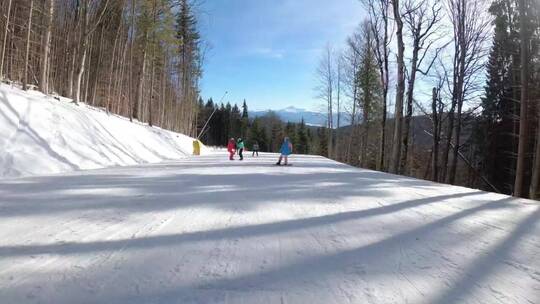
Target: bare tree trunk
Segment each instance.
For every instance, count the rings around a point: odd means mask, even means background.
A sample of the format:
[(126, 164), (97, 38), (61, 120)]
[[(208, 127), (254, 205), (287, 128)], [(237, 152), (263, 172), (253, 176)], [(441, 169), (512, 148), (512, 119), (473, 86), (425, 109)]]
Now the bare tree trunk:
[[(103, 50), (103, 44), (104, 46), (103, 39), (104, 31), (105, 27), (103, 26), (101, 30), (99, 43), (98, 50), (98, 60), (95, 69), (94, 77), (94, 81), (92, 87), (92, 94), (91, 101), (92, 105), (96, 106), (96, 100), (97, 90), (99, 83), (98, 81), (101, 75), (100, 71), (100, 67), (102, 62)], [(110, 57), (114, 58), (114, 54)]]
[(451, 146), (452, 148), (452, 141), (454, 126), (454, 121), (455, 107), (456, 105), (454, 100), (452, 100), (451, 108), (447, 116), (448, 121), (448, 125), (446, 131), (445, 145), (442, 156), (441, 165), (442, 171), (439, 177), (439, 181), (444, 182), (446, 179), (448, 167), (448, 162)]
[(393, 11), (395, 20), (397, 27), (396, 34), (398, 46), (397, 61), (397, 67), (398, 71), (397, 80), (397, 89), (396, 96), (393, 140), (392, 155), (389, 171), (392, 173), (397, 174), (399, 170), (400, 157), (401, 151), (402, 124), (403, 108), (403, 103), (405, 87), (404, 55), (405, 49), (403, 38), (403, 23), (400, 10), (399, 0), (393, 0)]
[(431, 178), (434, 182), (438, 181), (438, 165), (439, 143), (440, 139), (439, 138), (439, 121), (438, 117), (439, 117), (437, 104), (438, 98), (437, 89), (433, 87), (432, 96), (432, 112), (433, 134), (432, 156), (431, 160), (432, 160), (431, 168), (432, 166), (432, 174)]
[(363, 114), (364, 119), (363, 123), (364, 131), (363, 141), (361, 155), (361, 167), (366, 168), (367, 168), (367, 152), (369, 144), (369, 124), (370, 126), (369, 117), (370, 112), (366, 109), (364, 109), (364, 116)]
[[(379, 144), (379, 150), (376, 169), (381, 171), (385, 169), (386, 136), (387, 107), (388, 101), (389, 79), (389, 15), (389, 0), (379, 0), (379, 7), (377, 11), (374, 2), (370, 2), (370, 8), (373, 19), (376, 15), (380, 15), (380, 22), (382, 22), (382, 29), (376, 26), (373, 29), (376, 45), (376, 55), (378, 63), (382, 87), (382, 114), (380, 128), (381, 140)], [(381, 29), (382, 31), (382, 43), (379, 35)], [(372, 28), (374, 24), (372, 21)]]
[(462, 120), (462, 116), (463, 98), (462, 93), (459, 93), (461, 96), (458, 101), (458, 105), (455, 128), (454, 137), (455, 135), (455, 142), (453, 150), (453, 155), (448, 176), (448, 182), (451, 184), (455, 184), (455, 180), (456, 176), (458, 159), (458, 153), (460, 148), (461, 130)]
[(462, 115), (462, 110), (464, 99), (464, 92), (463, 94), (466, 69), (466, 60), (469, 50), (466, 37), (467, 33), (466, 24), (466, 16), (469, 12), (465, 0), (461, 0), (461, 13), (459, 17), (459, 21), (457, 37), (457, 41), (459, 50), (458, 54), (459, 54), (457, 66), (454, 66), (454, 73), (458, 75), (453, 79), (458, 81), (454, 85), (454, 89), (452, 93), (452, 98), (456, 100), (457, 106), (457, 115), (454, 136), (455, 134), (455, 142), (453, 150), (453, 156), (450, 168), (449, 169), (448, 181), (450, 184), (454, 184), (457, 170), (458, 154), (460, 146)]
[(94, 51), (94, 49), (95, 45), (94, 40), (93, 36), (89, 37), (89, 45), (87, 53), (88, 58), (85, 63), (85, 71), (83, 75), (84, 89), (84, 96), (82, 100), (87, 103), (93, 105), (91, 106), (95, 105), (89, 101), (88, 94), (90, 83), (92, 64), (92, 55)]
[(83, 75), (85, 71), (85, 65), (87, 54), (87, 46), (88, 34), (87, 30), (88, 22), (88, 2), (84, 0), (80, 8), (81, 25), (78, 49), (78, 55), (76, 65), (77, 65), (75, 79), (75, 83), (74, 102), (77, 103), (81, 101), (81, 88)]
[[(337, 109), (336, 110), (337, 121), (336, 136), (335, 141), (337, 145), (339, 145), (340, 135), (340, 131), (341, 115), (340, 110), (341, 112), (341, 104), (340, 104), (342, 76), (342, 72), (341, 68), (342, 68), (341, 56), (338, 56), (337, 58), (336, 75), (337, 73), (336, 86), (337, 93), (336, 99), (337, 103), (336, 104)], [(339, 151), (335, 151), (335, 153), (334, 157), (338, 160), (340, 160), (340, 153), (337, 152)]]
[(86, 44), (85, 42), (82, 46), (81, 44), (81, 50), (79, 54), (79, 64), (75, 82), (75, 95), (74, 102), (77, 103), (81, 101), (81, 95), (82, 81), (85, 70), (85, 64), (87, 55)]
[(535, 154), (534, 159), (534, 163), (532, 177), (529, 194), (531, 199), (536, 200), (538, 197), (538, 189), (540, 181), (540, 106), (537, 106), (537, 111), (539, 115), (536, 140)]
[(349, 137), (348, 145), (347, 149), (346, 162), (350, 164), (351, 162), (351, 158), (352, 142), (353, 142), (356, 119), (356, 111), (358, 99), (357, 97), (358, 95), (358, 87), (357, 82), (358, 74), (356, 70), (356, 60), (355, 58), (353, 65), (354, 64), (354, 68), (353, 101), (353, 107), (351, 117), (351, 129)]
[[(161, 120), (161, 126), (165, 128), (167, 127), (165, 112), (166, 110), (166, 104), (167, 100), (166, 91), (166, 82), (165, 80), (167, 75), (168, 65), (167, 59), (164, 58), (162, 74), (162, 99)], [(166, 49), (164, 53), (168, 54), (168, 49)]]
[(520, 116), (519, 139), (516, 174), (514, 188), (514, 196), (519, 197), (527, 197), (527, 191), (524, 191), (523, 182), (525, 167), (525, 157), (527, 146), (527, 142), (528, 136), (527, 131), (528, 117), (527, 119), (528, 109), (528, 82), (529, 72), (528, 74), (529, 56), (528, 52), (529, 44), (529, 37), (527, 32), (526, 13), (527, 9), (525, 0), (520, 0), (519, 3), (520, 25), (521, 55), (521, 89), (520, 112)]
[[(128, 40), (126, 39), (123, 47), (122, 54), (120, 60), (120, 68), (117, 74), (120, 77), (116, 77), (119, 78), (117, 88), (118, 94), (117, 109), (118, 107), (117, 113), (124, 113), (124, 115), (129, 117), (132, 122), (130, 102), (131, 94), (131, 68), (126, 69), (126, 60), (128, 47)], [(127, 90), (126, 88), (127, 93), (123, 93), (123, 86), (124, 88), (126, 70), (129, 72), (127, 84)], [(121, 112), (120, 108), (125, 104), (127, 104), (125, 112)]]
[(32, 23), (33, 7), (34, 1), (30, 0), (29, 16), (28, 19), (27, 32), (26, 49), (24, 65), (23, 89), (23, 90), (27, 90), (28, 88), (28, 74), (29, 60), (30, 46), (30, 42)]
[[(377, 170), (382, 171), (384, 170), (385, 166), (384, 167), (385, 159), (386, 134), (387, 109), (387, 105), (388, 89), (387, 84), (386, 86), (383, 90), (383, 105), (381, 121), (380, 130), (381, 136), (381, 140), (379, 144), (379, 152), (377, 166)], [(384, 76), (387, 77), (389, 76)]]
[[(149, 126), (153, 126), (152, 113), (153, 101), (155, 94), (154, 95), (155, 73), (156, 57), (155, 46), (157, 42), (156, 39), (156, 35), (155, 28), (152, 33), (152, 39), (151, 52), (152, 56), (151, 60), (152, 64), (151, 74), (150, 95), (148, 108), (149, 110), (149, 116), (148, 118)], [(156, 26), (157, 14), (157, 1), (155, 0), (153, 2), (153, 21), (154, 27)]]
[(138, 82), (136, 96), (136, 104), (133, 110), (134, 113), (133, 116), (138, 119), (142, 122), (142, 105), (144, 90), (144, 79), (146, 72), (147, 51), (146, 50), (147, 45), (146, 41), (147, 39), (145, 34), (142, 50), (143, 54), (142, 55), (142, 63), (141, 67), (139, 71)]
[(3, 39), (2, 50), (0, 60), (0, 80), (3, 80), (3, 73), (4, 63), (6, 48), (8, 31), (10, 19), (11, 12), (12, 0), (8, 0), (8, 4), (7, 17), (5, 26)]
[(109, 70), (109, 79), (107, 93), (106, 103), (105, 108), (107, 112), (108, 113), (109, 113), (110, 105), (110, 101), (112, 97), (111, 93), (112, 94), (111, 90), (113, 81), (114, 67), (116, 52), (118, 45), (119, 36), (122, 28), (122, 22), (121, 22), (115, 35), (113, 46), (113, 48)]
[(407, 111), (406, 115), (404, 119), (404, 128), (402, 144), (403, 149), (401, 154), (400, 169), (400, 174), (405, 174), (406, 165), (408, 153), (409, 137), (410, 130), (413, 111), (414, 89), (416, 79), (418, 59), (418, 51), (419, 51), (417, 42), (415, 41), (412, 60), (411, 64), (411, 68), (407, 90)]
[(132, 106), (129, 106), (129, 118), (132, 123), (134, 116), (133, 109), (136, 105), (135, 99), (133, 97), (133, 51), (135, 38), (134, 35), (134, 30), (135, 24), (134, 20), (135, 16), (135, 0), (131, 0), (131, 36), (130, 34), (131, 39), (130, 48), (129, 71), (129, 104)]
[(43, 93), (48, 94), (48, 85), (49, 63), (49, 57), (51, 49), (51, 45), (52, 19), (54, 12), (54, 0), (47, 0), (45, 6), (48, 10), (46, 13), (45, 32), (45, 36), (43, 42), (41, 64), (41, 71), (39, 84), (40, 88)]
[(72, 54), (70, 62), (70, 66), (68, 74), (68, 97), (69, 97), (73, 99), (73, 88), (75, 68), (76, 63), (77, 53), (75, 49), (75, 47), (73, 47), (73, 49), (71, 51)]
[(152, 113), (153, 101), (155, 94), (154, 94), (155, 74), (155, 60), (152, 60), (151, 78), (150, 87), (150, 95), (148, 108), (149, 112), (148, 123), (149, 121), (149, 126), (153, 126)]
[[(454, 71), (453, 79), (452, 83), (453, 83), (451, 107), (448, 113), (448, 123), (446, 135), (445, 148), (443, 152), (442, 159), (442, 165), (441, 163), (442, 171), (440, 177), (440, 181), (442, 182), (446, 181), (448, 174), (448, 165), (450, 150), (452, 146), (452, 141), (454, 129), (455, 119), (455, 115), (456, 107), (458, 102), (456, 94), (457, 91), (458, 73)], [(456, 41), (455, 45), (454, 56), (453, 62), (454, 70), (456, 70), (458, 65), (460, 53), (459, 43)]]

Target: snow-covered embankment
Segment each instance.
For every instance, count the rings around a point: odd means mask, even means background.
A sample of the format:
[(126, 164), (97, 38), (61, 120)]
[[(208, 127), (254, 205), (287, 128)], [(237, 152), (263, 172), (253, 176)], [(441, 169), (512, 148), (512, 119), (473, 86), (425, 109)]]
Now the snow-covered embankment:
[(192, 153), (192, 137), (141, 124), (116, 115), (109, 115), (104, 111), (82, 104), (76, 105), (63, 98), (58, 100), (35, 91), (26, 92), (11, 86), (0, 84), (0, 178), (47, 174), (78, 170), (149, 163), (182, 158)]

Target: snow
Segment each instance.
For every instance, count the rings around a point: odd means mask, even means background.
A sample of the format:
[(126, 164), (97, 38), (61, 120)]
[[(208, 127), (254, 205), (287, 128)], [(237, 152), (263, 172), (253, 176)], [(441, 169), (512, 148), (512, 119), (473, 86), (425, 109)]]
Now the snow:
[(304, 109), (297, 108), (293, 106), (290, 106), (282, 110), (281, 111), (289, 113), (299, 113), (306, 112), (306, 110)]
[(225, 153), (213, 153), (205, 156), (184, 158), (178, 161), (74, 172), (53, 175), (0, 180), (0, 303), (398, 303), (540, 303), (540, 207), (538, 202), (353, 168), (316, 156), (293, 156), (291, 167), (274, 167), (276, 155), (264, 154), (259, 158), (246, 157), (244, 162), (226, 160)]
[(193, 152), (193, 139), (186, 136), (136, 122), (132, 123), (127, 119), (116, 115), (108, 115), (105, 111), (82, 104), (74, 105), (69, 99), (48, 97), (36, 91), (24, 91), (1, 83), (0, 88), (0, 177), (14, 177), (58, 173), (77, 170), (160, 162), (166, 160), (181, 159)]

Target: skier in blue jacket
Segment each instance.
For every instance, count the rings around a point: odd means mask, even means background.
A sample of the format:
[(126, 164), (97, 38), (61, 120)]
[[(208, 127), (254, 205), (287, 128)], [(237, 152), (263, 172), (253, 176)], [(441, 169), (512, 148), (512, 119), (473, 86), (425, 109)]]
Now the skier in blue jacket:
[(291, 143), (289, 138), (287, 137), (285, 137), (280, 149), (280, 156), (278, 162), (277, 161), (276, 165), (281, 165), (282, 160), (284, 159), (284, 165), (288, 165), (288, 157), (291, 153), (292, 155), (293, 148), (292, 143)]

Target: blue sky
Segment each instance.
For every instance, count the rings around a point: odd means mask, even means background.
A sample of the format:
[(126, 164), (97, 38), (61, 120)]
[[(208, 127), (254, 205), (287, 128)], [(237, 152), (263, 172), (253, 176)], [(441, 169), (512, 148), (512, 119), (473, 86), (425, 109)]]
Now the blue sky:
[(199, 21), (203, 38), (212, 46), (206, 57), (204, 75), (202, 81), (202, 94), (205, 99), (211, 97), (218, 101), (226, 90), (230, 92), (225, 101), (240, 103), (245, 97), (251, 110), (278, 109), (293, 106), (314, 110), (322, 103), (317, 100), (313, 89), (316, 85), (315, 71), (324, 46), (329, 43), (337, 48), (343, 46), (347, 37), (360, 23), (364, 13), (359, 0), (202, 0), (199, 10), (200, 16)]

